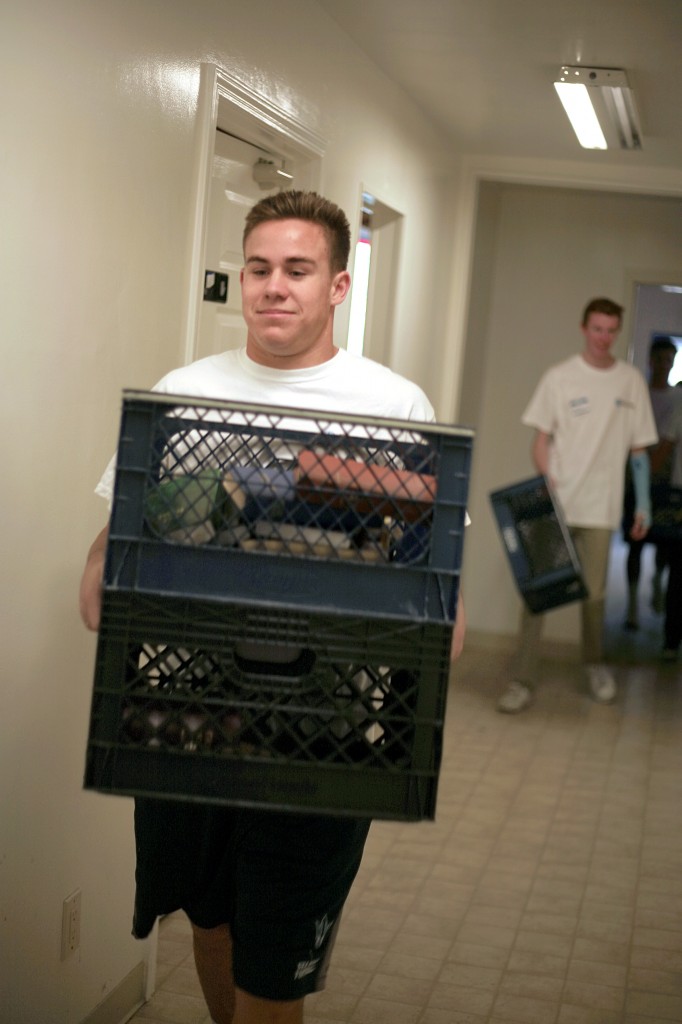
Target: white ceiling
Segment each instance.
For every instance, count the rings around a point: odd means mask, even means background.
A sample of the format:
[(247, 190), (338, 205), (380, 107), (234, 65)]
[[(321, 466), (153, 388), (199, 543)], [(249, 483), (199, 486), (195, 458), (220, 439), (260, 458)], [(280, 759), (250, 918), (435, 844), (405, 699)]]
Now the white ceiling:
[[(427, 0), (319, 0), (320, 5), (393, 81), (403, 88), (459, 153), (558, 160), (574, 160), (682, 169), (682, 0)], [(561, 64), (624, 68), (635, 91), (643, 132), (643, 151), (588, 151), (580, 148), (552, 86), (555, 71)]]

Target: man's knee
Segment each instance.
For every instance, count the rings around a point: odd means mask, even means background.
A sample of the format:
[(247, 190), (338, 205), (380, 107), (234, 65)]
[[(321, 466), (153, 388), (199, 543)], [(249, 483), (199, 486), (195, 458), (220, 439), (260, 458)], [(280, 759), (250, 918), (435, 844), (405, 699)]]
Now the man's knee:
[(228, 924), (221, 924), (212, 928), (203, 928), (191, 922), (194, 946), (195, 950), (199, 950), (207, 954), (214, 953), (218, 953), (223, 950), (229, 950), (231, 947), (231, 936)]
[(233, 1024), (303, 1024), (303, 999), (283, 1001), (265, 999), (252, 995), (241, 989), (237, 988)]

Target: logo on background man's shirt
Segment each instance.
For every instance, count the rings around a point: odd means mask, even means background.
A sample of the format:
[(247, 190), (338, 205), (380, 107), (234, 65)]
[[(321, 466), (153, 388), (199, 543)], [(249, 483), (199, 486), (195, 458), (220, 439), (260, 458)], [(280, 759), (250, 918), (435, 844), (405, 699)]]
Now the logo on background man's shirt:
[(625, 399), (621, 398), (616, 398), (615, 403), (617, 407), (623, 407), (633, 409), (635, 408), (635, 403)]
[(588, 396), (582, 396), (577, 398), (569, 400), (569, 408), (572, 415), (576, 416), (582, 416), (588, 414), (590, 410), (590, 404)]

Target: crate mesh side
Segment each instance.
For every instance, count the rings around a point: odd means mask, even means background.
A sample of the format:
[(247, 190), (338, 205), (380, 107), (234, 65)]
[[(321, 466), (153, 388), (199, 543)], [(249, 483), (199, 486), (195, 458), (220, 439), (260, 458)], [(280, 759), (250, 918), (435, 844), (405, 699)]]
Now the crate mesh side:
[[(440, 502), (453, 506), (453, 495), (439, 498), (438, 473), (457, 483), (456, 504), (463, 520), (468, 472), (469, 441), (450, 438), (445, 461), (442, 437), (400, 427), (352, 423), (316, 417), (303, 420), (273, 412), (246, 413), (201, 406), (147, 406), (148, 423), (140, 423), (146, 404), (133, 403), (123, 417), (111, 533), (163, 541), (166, 545), (218, 546), (314, 559), (428, 566), (434, 513)], [(139, 437), (153, 437), (152, 445), (140, 446)], [(455, 573), (459, 567), (453, 564), (445, 567)]]
[(202, 756), (254, 756), (317, 764), (329, 763), (394, 769), (409, 768), (415, 760), (415, 737), (418, 726), (435, 732), (442, 727), (443, 701), (442, 685), (447, 676), (447, 631), (422, 626), (310, 617), (236, 607), (227, 609), (181, 601), (173, 603), (137, 596), (131, 600), (112, 597), (105, 603), (93, 707), (92, 741), (118, 747), (141, 747)]

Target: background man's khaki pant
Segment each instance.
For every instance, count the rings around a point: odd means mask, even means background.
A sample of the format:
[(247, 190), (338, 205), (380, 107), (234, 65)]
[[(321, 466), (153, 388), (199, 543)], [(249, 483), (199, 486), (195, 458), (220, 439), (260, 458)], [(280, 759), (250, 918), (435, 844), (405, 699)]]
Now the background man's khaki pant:
[[(581, 565), (588, 596), (581, 604), (582, 628), (582, 659), (587, 664), (602, 662), (602, 643), (608, 562), (612, 530), (571, 526), (570, 530)], [(536, 685), (539, 657), (539, 649), (545, 617), (543, 613), (533, 614), (524, 606), (521, 623), (519, 646), (515, 679), (532, 688)]]

